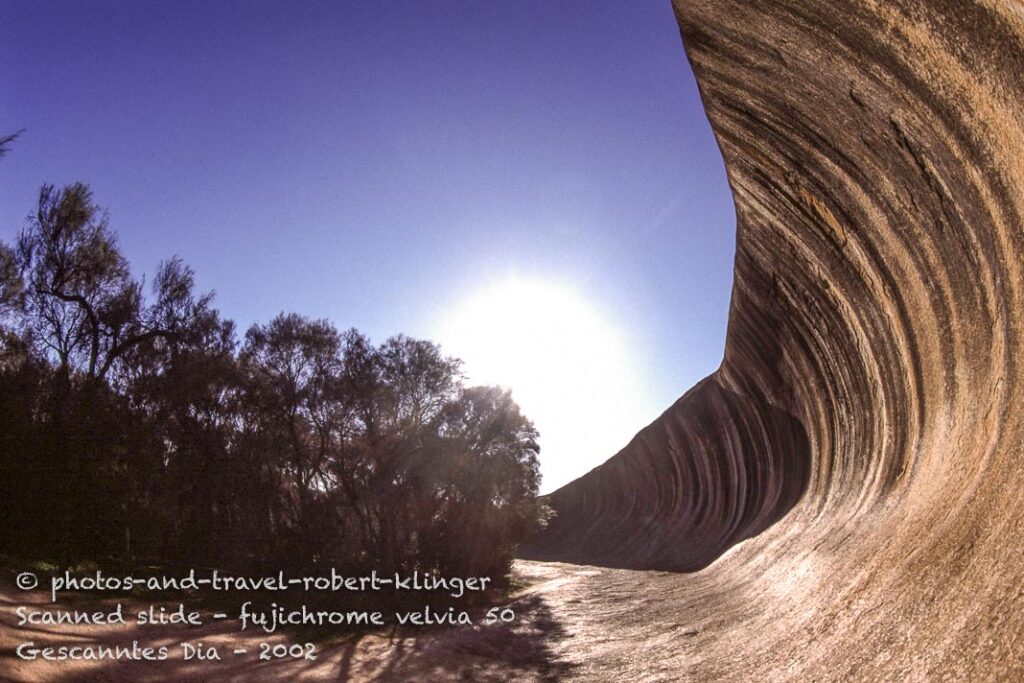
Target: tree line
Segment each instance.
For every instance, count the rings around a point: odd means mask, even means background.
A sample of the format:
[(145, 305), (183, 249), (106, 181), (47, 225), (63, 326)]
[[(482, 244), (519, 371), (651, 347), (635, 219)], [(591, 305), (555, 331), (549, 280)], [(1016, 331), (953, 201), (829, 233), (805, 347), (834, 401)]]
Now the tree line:
[(537, 432), (505, 389), (464, 385), (459, 361), (445, 356), (436, 344), (399, 335), (376, 345), (355, 329), (342, 332), (329, 322), (286, 312), (239, 335), (233, 322), (220, 316), (210, 294), (196, 293), (193, 271), (177, 257), (163, 262), (148, 285), (133, 276), (104, 212), (85, 184), (64, 187), (44, 186), (25, 226), (13, 244), (0, 243), (0, 492), (0, 550), (13, 556), (50, 558), (60, 563), (106, 559), (214, 566), (246, 570), (333, 566), (340, 569), (433, 570), (450, 574), (500, 576), (508, 572), (514, 548), (544, 524), (545, 508), (535, 499), (539, 482)]

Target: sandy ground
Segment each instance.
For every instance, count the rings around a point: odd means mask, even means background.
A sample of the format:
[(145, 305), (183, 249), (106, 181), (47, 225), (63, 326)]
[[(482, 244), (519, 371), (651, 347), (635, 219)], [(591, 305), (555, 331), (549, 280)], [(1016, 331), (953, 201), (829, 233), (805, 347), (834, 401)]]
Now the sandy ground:
[[(319, 643), (316, 661), (296, 660), (259, 661), (259, 643), (289, 643), (293, 638), (238, 632), (238, 621), (210, 621), (201, 626), (77, 625), (18, 627), (17, 607), (25, 605), (41, 609), (110, 609), (118, 603), (81, 595), (49, 606), (47, 593), (18, 591), (8, 583), (0, 589), (0, 674), (5, 681), (263, 681), (267, 680), (340, 681), (555, 681), (581, 673), (581, 658), (569, 656), (570, 651), (585, 657), (582, 638), (588, 649), (599, 647), (614, 658), (613, 634), (594, 632), (592, 621), (600, 623), (597, 601), (606, 601), (617, 583), (623, 587), (622, 599), (635, 594), (636, 582), (627, 575), (643, 577), (647, 574), (553, 563), (517, 562), (515, 576), (525, 586), (508, 601), (516, 613), (515, 621), (507, 625), (419, 628), (388, 628), (360, 636), (342, 635)], [(15, 647), (30, 640), (37, 646), (111, 645), (169, 646), (170, 657), (164, 661), (24, 661), (15, 656)], [(176, 644), (183, 641), (219, 647), (223, 661), (183, 661)], [(147, 602), (124, 600), (125, 617), (149, 606)], [(246, 655), (233, 655), (238, 647), (248, 650)], [(600, 578), (603, 590), (594, 590)]]

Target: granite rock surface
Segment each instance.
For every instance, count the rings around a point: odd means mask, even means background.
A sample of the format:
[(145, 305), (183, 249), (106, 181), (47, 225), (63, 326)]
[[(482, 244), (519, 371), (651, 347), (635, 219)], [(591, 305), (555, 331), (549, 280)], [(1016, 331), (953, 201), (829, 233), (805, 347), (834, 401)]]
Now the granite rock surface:
[[(676, 0), (675, 7), (686, 48), (727, 167), (738, 215), (735, 277), (723, 363), (608, 462), (549, 496), (558, 516), (526, 558), (682, 573), (657, 580), (681, 618), (694, 625), (699, 638), (673, 640), (695, 651), (664, 656), (695, 680), (742, 679), (753, 671), (763, 680), (1024, 680), (1024, 62), (1024, 4), (1013, 0)], [(621, 665), (616, 675), (642, 674), (650, 657)]]

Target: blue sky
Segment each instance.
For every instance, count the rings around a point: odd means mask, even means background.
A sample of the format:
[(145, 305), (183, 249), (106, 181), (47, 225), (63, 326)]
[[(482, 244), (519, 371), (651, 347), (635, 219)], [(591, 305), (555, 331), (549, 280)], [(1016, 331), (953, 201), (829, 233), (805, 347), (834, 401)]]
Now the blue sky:
[[(0, 167), (0, 240), (13, 241), (42, 183), (89, 182), (137, 273), (151, 273), (161, 259), (177, 253), (195, 269), (201, 289), (215, 289), (217, 305), (242, 328), (286, 310), (333, 320), (340, 328), (357, 327), (378, 340), (399, 332), (439, 340), (447, 313), (471, 292), (505, 276), (564, 283), (622, 331), (650, 419), (719, 363), (723, 346), (734, 249), (734, 213), (719, 152), (705, 118), (668, 0), (661, 2), (215, 2), (7, 2), (0, 18), (0, 134), (26, 129)], [(600, 454), (544, 453), (573, 463), (579, 475), (625, 444), (614, 441)]]

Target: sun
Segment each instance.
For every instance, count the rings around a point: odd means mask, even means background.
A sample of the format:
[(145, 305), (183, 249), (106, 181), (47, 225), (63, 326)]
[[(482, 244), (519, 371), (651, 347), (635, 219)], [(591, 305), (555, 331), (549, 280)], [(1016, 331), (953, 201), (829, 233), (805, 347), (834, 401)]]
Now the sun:
[(548, 492), (583, 474), (615, 454), (642, 427), (656, 417), (645, 396), (626, 332), (593, 303), (568, 286), (545, 281), (514, 278), (481, 288), (449, 311), (437, 337), (445, 352), (463, 359), (468, 380), (474, 384), (496, 384), (511, 389), (515, 400), (540, 431), (542, 492)]

